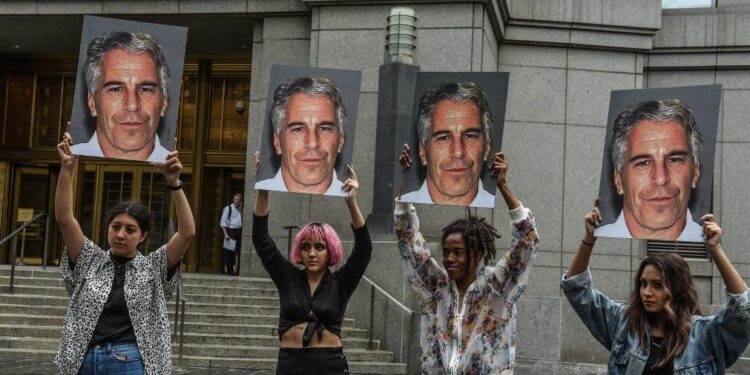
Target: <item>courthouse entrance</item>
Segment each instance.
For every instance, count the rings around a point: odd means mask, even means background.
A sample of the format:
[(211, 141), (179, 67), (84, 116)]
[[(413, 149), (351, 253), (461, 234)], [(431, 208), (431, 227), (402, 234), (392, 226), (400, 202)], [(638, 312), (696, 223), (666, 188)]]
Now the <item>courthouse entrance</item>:
[[(17, 228), (43, 212), (51, 212), (51, 196), (52, 192), (51, 188), (56, 180), (55, 176), (51, 174), (49, 168), (36, 166), (11, 165), (12, 177), (10, 184), (10, 190), (8, 195), (10, 199), (8, 222), (11, 229)], [(41, 265), (44, 251), (45, 224), (47, 222), (43, 219), (34, 221), (17, 237), (17, 249), (15, 261), (20, 264), (35, 265)], [(10, 246), (6, 246), (3, 250), (3, 262), (11, 262)], [(47, 260), (57, 258), (52, 254), (48, 254)], [(52, 235), (49, 241), (55, 241)]]
[[(210, 58), (187, 58), (183, 72), (181, 96), (170, 103), (180, 107), (176, 130), (177, 146), (183, 166), (181, 181), (196, 218), (196, 236), (185, 256), (184, 269), (189, 272), (220, 272), (222, 265), (218, 222), (221, 209), (229, 202), (234, 192), (243, 192), (246, 154), (250, 77), (249, 50), (235, 56)], [(19, 57), (15, 59), (0, 59), (0, 238), (6, 236), (19, 226), (19, 209), (23, 213), (54, 212), (54, 192), (60, 167), (56, 147), (70, 117), (72, 106), (75, 60)], [(141, 249), (145, 255), (166, 243), (175, 230), (176, 222), (172, 199), (159, 169), (144, 163), (82, 157), (74, 174), (74, 211), (84, 233), (99, 246), (107, 248), (106, 211), (122, 201), (139, 201), (147, 206), (152, 216), (152, 225), (148, 243)], [(42, 265), (45, 221), (41, 221), (27, 228), (26, 241), (19, 238), (17, 260), (32, 265)], [(47, 265), (57, 265), (63, 247), (58, 228), (52, 217), (49, 233)], [(0, 264), (10, 264), (10, 245), (0, 246)]]

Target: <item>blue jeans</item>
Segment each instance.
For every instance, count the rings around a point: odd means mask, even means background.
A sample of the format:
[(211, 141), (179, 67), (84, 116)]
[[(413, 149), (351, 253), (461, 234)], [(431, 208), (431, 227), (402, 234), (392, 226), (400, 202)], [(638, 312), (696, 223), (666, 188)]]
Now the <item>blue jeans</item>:
[(141, 375), (145, 374), (145, 368), (139, 351), (136, 343), (130, 342), (113, 344), (110, 343), (94, 346), (88, 349), (78, 374), (83, 375)]

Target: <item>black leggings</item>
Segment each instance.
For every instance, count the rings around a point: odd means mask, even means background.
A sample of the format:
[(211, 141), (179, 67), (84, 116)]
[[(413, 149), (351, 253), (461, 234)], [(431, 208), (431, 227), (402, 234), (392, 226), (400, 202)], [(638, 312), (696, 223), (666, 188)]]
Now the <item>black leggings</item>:
[(348, 363), (341, 347), (317, 347), (313, 348), (280, 348), (278, 357), (278, 361), (276, 375), (334, 375), (349, 374)]

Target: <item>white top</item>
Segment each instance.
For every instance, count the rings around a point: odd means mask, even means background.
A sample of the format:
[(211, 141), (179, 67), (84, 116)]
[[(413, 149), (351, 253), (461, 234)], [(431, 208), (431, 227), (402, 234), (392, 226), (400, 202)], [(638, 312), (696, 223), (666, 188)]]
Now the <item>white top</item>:
[[(595, 229), (594, 236), (601, 237), (633, 238), (626, 224), (623, 211), (621, 211), (617, 219), (614, 223), (608, 224)], [(677, 241), (704, 242), (702, 225), (697, 223), (692, 220), (692, 216), (689, 208), (688, 207), (686, 217), (686, 223), (683, 230), (676, 240)]]
[[(272, 178), (256, 182), (254, 188), (257, 190), (270, 190), (275, 191), (288, 192), (288, 190), (283, 179), (281, 170), (281, 166), (274, 177)], [(333, 169), (333, 178), (329, 187), (323, 195), (339, 196), (343, 197), (347, 195), (341, 188), (343, 183), (339, 180), (335, 169)]]
[[(231, 229), (237, 229), (242, 227), (242, 212), (238, 209), (234, 203), (232, 203), (223, 209), (220, 221), (220, 226), (225, 227)], [(231, 207), (231, 212), (229, 211)]]
[[(435, 204), (430, 196), (427, 185), (427, 180), (426, 177), (420, 189), (403, 195), (400, 200), (402, 202), (407, 202), (425, 204)], [(473, 207), (494, 208), (495, 202), (495, 195), (491, 194), (484, 189), (480, 179), (478, 186), (478, 191), (476, 196), (469, 206)]]
[[(71, 148), (72, 154), (78, 155), (100, 157), (105, 157), (98, 141), (96, 130), (88, 142), (74, 144)], [(161, 146), (158, 135), (154, 139), (154, 148), (152, 152), (146, 160), (150, 162), (163, 162), (166, 160), (169, 150)]]

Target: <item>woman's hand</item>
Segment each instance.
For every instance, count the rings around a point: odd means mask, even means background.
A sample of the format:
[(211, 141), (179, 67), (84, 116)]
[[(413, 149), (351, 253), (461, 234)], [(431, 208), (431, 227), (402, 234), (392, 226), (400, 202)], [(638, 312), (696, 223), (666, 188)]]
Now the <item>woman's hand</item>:
[(178, 157), (178, 151), (176, 150), (170, 152), (167, 157), (166, 161), (163, 163), (154, 163), (153, 165), (159, 167), (165, 179), (168, 186), (176, 187), (180, 183), (179, 178), (183, 167)]
[(253, 153), (254, 155), (254, 173), (257, 175), (258, 172), (260, 167), (260, 151), (257, 151), (257, 150)]
[(703, 221), (703, 235), (706, 242), (706, 248), (714, 263), (722, 277), (728, 292), (732, 294), (736, 294), (745, 293), (748, 289), (747, 285), (742, 277), (727, 257), (722, 248), (721, 241), (722, 229), (715, 221), (714, 214), (706, 214), (701, 218)]
[(596, 239), (594, 234), (595, 228), (599, 226), (601, 222), (601, 214), (599, 208), (599, 200), (600, 199), (596, 198), (593, 205), (592, 210), (584, 217), (585, 229), (585, 233), (583, 241), (587, 243), (591, 244), (595, 243)]
[(350, 164), (347, 166), (349, 177), (343, 184), (342, 189), (346, 194), (346, 201), (356, 201), (356, 198), (359, 186), (358, 182), (357, 177), (352, 164)]
[(507, 173), (509, 166), (509, 164), (505, 158), (504, 152), (496, 152), (493, 156), (490, 166), (491, 175), (496, 178), (497, 187), (502, 188), (507, 182)]
[(409, 144), (404, 144), (402, 151), (399, 157), (399, 162), (402, 168), (402, 173), (409, 169), (410, 168), (412, 164), (412, 160), (410, 154), (409, 155), (410, 149), (408, 145)]
[[(256, 199), (254, 208), (253, 213), (257, 216), (264, 216), (268, 215), (269, 209), (269, 194), (268, 190), (257, 190), (256, 195)], [(254, 166), (255, 170), (255, 174), (257, 175), (260, 165), (260, 154), (259, 150), (254, 152), (255, 162)]]
[(349, 177), (342, 186), (342, 190), (346, 192), (345, 200), (350, 212), (354, 229), (359, 228), (365, 225), (365, 220), (358, 206), (356, 198), (359, 186), (356, 174), (351, 163), (348, 167), (348, 171)]
[(71, 151), (71, 147), (73, 143), (72, 138), (69, 132), (70, 130), (70, 121), (67, 124), (67, 131), (65, 132), (61, 141), (57, 146), (58, 153), (61, 161), (61, 165), (65, 168), (72, 170), (74, 166), (77, 159), (77, 155), (72, 155)]
[(701, 218), (703, 221), (703, 236), (706, 242), (706, 247), (713, 257), (713, 253), (716, 249), (721, 243), (721, 238), (722, 230), (720, 226), (716, 223), (713, 214), (706, 214)]

